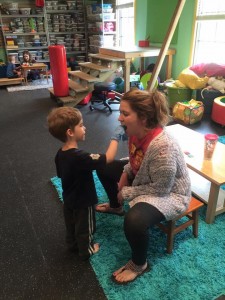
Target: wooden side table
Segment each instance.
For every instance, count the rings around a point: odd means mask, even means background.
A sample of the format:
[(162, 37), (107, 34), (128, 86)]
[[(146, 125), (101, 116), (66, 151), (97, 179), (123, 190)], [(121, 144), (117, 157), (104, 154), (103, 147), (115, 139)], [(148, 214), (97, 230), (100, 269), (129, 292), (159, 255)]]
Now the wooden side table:
[(47, 65), (43, 63), (34, 63), (30, 65), (21, 65), (22, 77), (23, 75), (26, 85), (27, 83), (27, 71), (32, 70), (40, 70), (44, 71), (47, 79), (47, 84), (48, 82), (48, 75), (47, 71), (48, 69), (48, 65)]

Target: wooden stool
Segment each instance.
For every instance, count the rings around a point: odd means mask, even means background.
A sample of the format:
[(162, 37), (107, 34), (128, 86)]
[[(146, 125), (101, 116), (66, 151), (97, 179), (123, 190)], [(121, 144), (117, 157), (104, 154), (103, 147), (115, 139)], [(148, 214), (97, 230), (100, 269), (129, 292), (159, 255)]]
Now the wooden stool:
[[(174, 236), (181, 231), (192, 225), (192, 230), (194, 237), (198, 237), (198, 212), (199, 208), (203, 206), (204, 204), (200, 201), (193, 197), (192, 197), (190, 202), (189, 207), (185, 212), (174, 219), (163, 223), (156, 224), (163, 232), (167, 234), (167, 253), (171, 254), (173, 249)], [(189, 220), (181, 224), (176, 226), (176, 221), (182, 219), (180, 218), (187, 217)]]

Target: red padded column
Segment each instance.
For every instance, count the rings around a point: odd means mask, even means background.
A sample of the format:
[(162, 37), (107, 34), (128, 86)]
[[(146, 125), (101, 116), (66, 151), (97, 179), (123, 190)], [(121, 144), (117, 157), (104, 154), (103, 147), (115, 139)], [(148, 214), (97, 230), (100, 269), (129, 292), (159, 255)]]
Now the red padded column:
[(62, 45), (53, 45), (48, 47), (49, 51), (50, 63), (51, 72), (52, 76), (53, 84), (54, 95), (60, 97), (68, 96), (69, 92), (68, 75), (67, 68), (66, 51), (64, 46)]

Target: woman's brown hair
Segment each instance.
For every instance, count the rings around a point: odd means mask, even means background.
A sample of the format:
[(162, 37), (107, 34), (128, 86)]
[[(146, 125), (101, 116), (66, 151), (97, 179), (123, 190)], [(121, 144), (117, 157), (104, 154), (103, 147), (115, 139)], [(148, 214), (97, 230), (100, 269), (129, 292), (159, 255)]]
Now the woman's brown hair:
[(158, 90), (151, 92), (145, 90), (133, 89), (123, 95), (120, 101), (124, 101), (128, 102), (132, 110), (135, 111), (140, 119), (146, 119), (146, 128), (153, 128), (159, 125), (164, 127), (168, 123), (169, 119), (169, 110), (167, 102), (165, 95), (158, 91)]

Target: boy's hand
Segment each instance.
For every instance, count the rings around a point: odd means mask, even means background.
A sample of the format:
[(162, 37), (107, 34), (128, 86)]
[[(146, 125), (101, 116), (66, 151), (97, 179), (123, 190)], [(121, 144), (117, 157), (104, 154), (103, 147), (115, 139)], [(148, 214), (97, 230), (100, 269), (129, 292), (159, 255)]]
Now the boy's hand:
[(128, 136), (126, 135), (124, 127), (121, 125), (119, 125), (115, 130), (113, 136), (112, 135), (111, 140), (115, 140), (119, 142), (120, 141), (124, 141), (128, 140)]
[(120, 205), (123, 205), (124, 199), (123, 199), (121, 191), (119, 191), (117, 195), (117, 199)]

